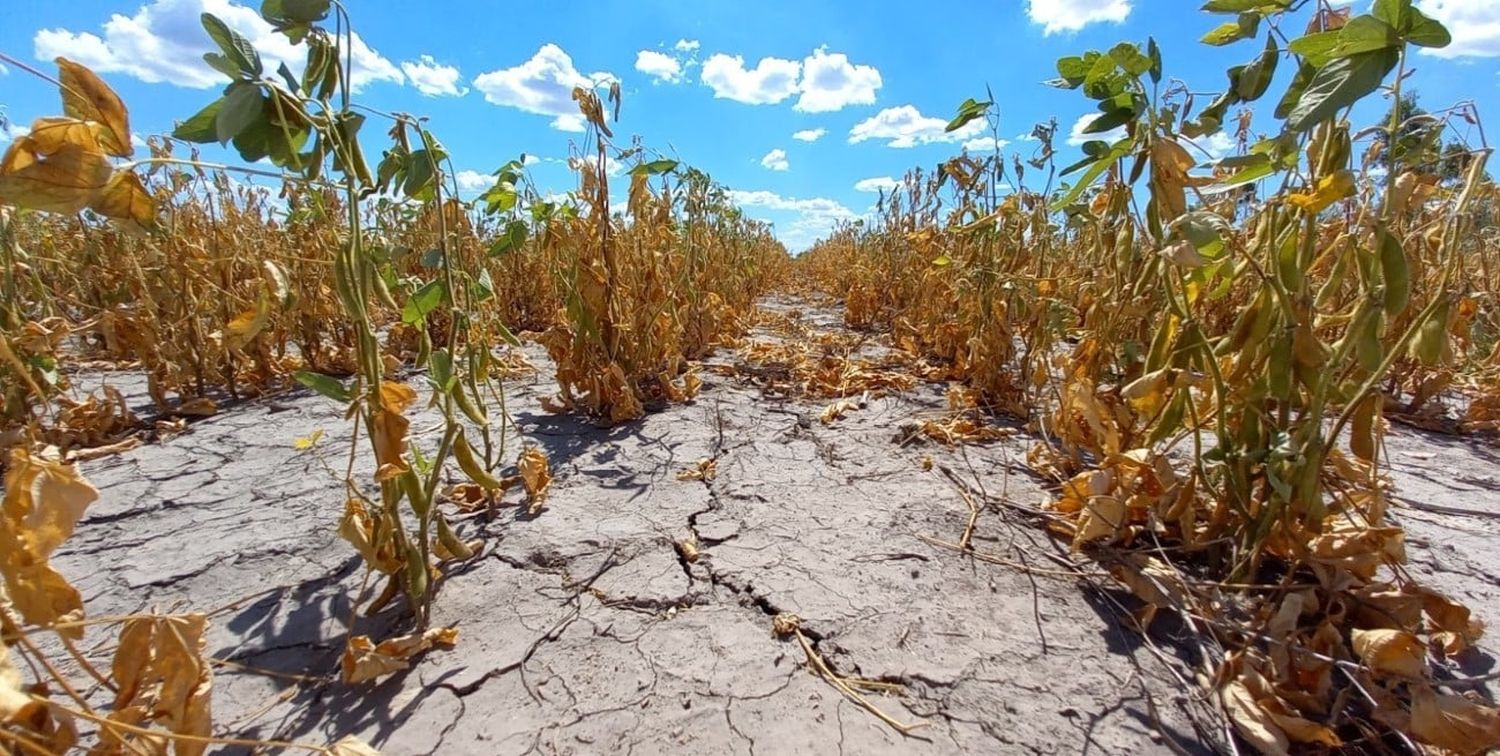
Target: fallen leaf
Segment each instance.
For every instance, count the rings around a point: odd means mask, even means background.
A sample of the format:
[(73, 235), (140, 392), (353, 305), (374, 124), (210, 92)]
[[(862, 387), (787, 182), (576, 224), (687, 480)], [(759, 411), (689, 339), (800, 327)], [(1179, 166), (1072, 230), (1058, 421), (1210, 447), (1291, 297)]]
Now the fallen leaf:
[(423, 633), (396, 637), (376, 644), (367, 636), (355, 636), (349, 639), (340, 662), (345, 683), (356, 684), (409, 668), (408, 659), (417, 654), (436, 646), (452, 647), (457, 640), (457, 628), (430, 628)]
[(524, 488), (531, 503), (532, 514), (539, 510), (552, 480), (546, 455), (538, 447), (530, 446), (522, 452), (517, 464)]
[(1411, 734), (1421, 741), (1464, 756), (1484, 753), (1500, 747), (1500, 710), (1471, 700), (1462, 696), (1436, 693), (1430, 688), (1423, 686), (1414, 691), (1411, 710)]
[(1421, 678), (1426, 676), (1425, 649), (1420, 640), (1410, 633), (1393, 629), (1381, 629), (1365, 630), (1356, 628), (1351, 631), (1351, 644), (1354, 651), (1366, 665), (1378, 672), (1393, 674), (1409, 678)]

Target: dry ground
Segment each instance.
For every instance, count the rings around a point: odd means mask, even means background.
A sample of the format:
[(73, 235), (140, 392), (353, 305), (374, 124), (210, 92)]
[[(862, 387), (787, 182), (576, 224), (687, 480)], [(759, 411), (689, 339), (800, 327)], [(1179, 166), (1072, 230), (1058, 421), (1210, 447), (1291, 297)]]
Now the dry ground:
[[(1148, 638), (1126, 628), (1118, 618), (1132, 600), (1099, 580), (1067, 574), (1066, 551), (999, 501), (1035, 506), (1047, 496), (1023, 465), (1027, 437), (953, 449), (930, 443), (899, 443), (911, 418), (940, 411), (946, 386), (929, 384), (872, 402), (827, 427), (817, 417), (828, 400), (774, 400), (741, 380), (709, 374), (699, 399), (609, 430), (540, 410), (540, 399), (555, 390), (544, 355), (531, 349), (538, 375), (508, 383), (509, 410), (525, 436), (546, 448), (557, 476), (545, 512), (528, 518), (517, 506), (463, 520), (463, 531), (486, 542), (485, 554), (445, 579), (433, 620), (460, 628), (458, 647), (429, 653), (406, 673), (353, 689), (336, 681), (336, 664), (363, 575), (359, 558), (334, 532), (342, 510), (341, 484), (319, 458), (342, 470), (349, 428), (332, 402), (304, 392), (246, 403), (195, 424), (181, 437), (83, 465), (102, 494), (54, 563), (78, 584), (93, 616), (182, 608), (215, 612), (209, 652), (223, 661), (214, 692), (215, 721), (225, 733), (323, 743), (354, 733), (389, 754), (633, 753), (1082, 753), (1213, 752), (1225, 749), (1225, 725), (1192, 685), (1195, 643), (1168, 618)], [(1500, 569), (1490, 567), (1500, 514), (1500, 460), (1494, 447), (1398, 428), (1389, 442), (1413, 570), (1490, 618), (1500, 617)], [(870, 699), (898, 721), (927, 725), (904, 737), (810, 671), (798, 640), (772, 637), (772, 617), (796, 613), (814, 650), (839, 672), (900, 685)], [(972, 540), (977, 551), (1015, 564), (982, 561), (922, 539), (958, 540), (970, 513), (945, 469), (987, 499)], [(777, 302), (772, 309), (801, 308), (813, 328), (838, 329), (838, 312), (825, 304)], [(676, 474), (707, 456), (718, 463), (713, 481), (682, 481)], [(379, 638), (396, 631), (390, 618), (359, 619), (360, 631)], [(439, 420), (430, 411), (413, 419), (413, 432), (432, 440)], [(139, 378), (114, 373), (80, 381), (106, 380), (140, 394)], [(297, 451), (293, 439), (325, 431), (316, 451)], [(689, 562), (674, 544), (695, 537), (702, 555)], [(1471, 672), (1485, 673), (1490, 659), (1477, 653)]]

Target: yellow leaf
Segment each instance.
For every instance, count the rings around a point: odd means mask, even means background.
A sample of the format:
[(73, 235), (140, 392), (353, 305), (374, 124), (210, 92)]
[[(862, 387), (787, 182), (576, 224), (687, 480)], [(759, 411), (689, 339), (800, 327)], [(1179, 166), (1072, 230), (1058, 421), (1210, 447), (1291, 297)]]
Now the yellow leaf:
[(23, 679), (20, 673), (10, 661), (8, 649), (4, 644), (0, 644), (0, 722), (9, 722), (30, 719), (33, 714), (42, 708), (43, 704), (24, 692), (22, 688)]
[(295, 438), (293, 445), (296, 450), (305, 450), (310, 449), (316, 445), (323, 435), (324, 431), (320, 428), (315, 430), (307, 436)]
[(54, 152), (41, 152), (35, 140), (28, 135), (16, 139), (0, 161), (0, 202), (37, 210), (69, 214), (83, 210), (108, 182), (113, 170), (103, 153), (69, 142), (61, 144)]
[(380, 756), (380, 752), (354, 736), (346, 736), (328, 748), (328, 756)]
[(1351, 631), (1352, 648), (1363, 662), (1375, 671), (1411, 678), (1422, 678), (1426, 675), (1425, 649), (1420, 640), (1410, 633), (1393, 629), (1362, 630), (1356, 628)]
[(131, 144), (127, 110), (118, 95), (93, 72), (85, 66), (58, 56), (55, 61), (59, 68), (60, 89), (64, 112), (72, 117), (100, 124), (99, 142), (112, 155), (120, 157), (130, 157), (134, 150)]
[(264, 329), (268, 322), (270, 314), (266, 295), (263, 291), (258, 299), (255, 307), (243, 312), (228, 323), (223, 330), (223, 337), (226, 348), (233, 349), (239, 349), (248, 343)]
[(1288, 737), (1275, 722), (1273, 718), (1258, 704), (1252, 692), (1239, 680), (1228, 683), (1220, 692), (1223, 707), (1239, 734), (1262, 754), (1269, 756), (1286, 756), (1290, 743)]
[(405, 384), (391, 381), (383, 381), (379, 389), (380, 409), (375, 412), (372, 424), (372, 440), (376, 451), (377, 469), (391, 464), (397, 473), (406, 470), (408, 466), (403, 457), (407, 433), (410, 423), (403, 413), (416, 399), (416, 392)]
[(409, 668), (408, 658), (437, 645), (451, 647), (457, 640), (457, 628), (433, 628), (423, 633), (397, 637), (384, 641), (377, 645), (367, 636), (362, 635), (350, 638), (340, 661), (343, 678), (346, 683), (357, 684)]
[(1411, 713), (1411, 734), (1421, 741), (1464, 756), (1485, 753), (1500, 746), (1500, 710), (1457, 695), (1438, 694), (1424, 686), (1414, 692)]
[(1355, 178), (1352, 172), (1346, 169), (1337, 171), (1322, 178), (1314, 191), (1294, 194), (1287, 197), (1287, 203), (1314, 215), (1340, 200), (1353, 195), (1355, 190)]
[(89, 207), (104, 216), (120, 220), (128, 220), (148, 229), (156, 224), (156, 211), (153, 199), (147, 191), (136, 173), (128, 170), (119, 170), (114, 173), (100, 193), (91, 202)]
[(533, 513), (539, 510), (552, 480), (547, 457), (538, 447), (532, 446), (523, 451), (517, 464)]

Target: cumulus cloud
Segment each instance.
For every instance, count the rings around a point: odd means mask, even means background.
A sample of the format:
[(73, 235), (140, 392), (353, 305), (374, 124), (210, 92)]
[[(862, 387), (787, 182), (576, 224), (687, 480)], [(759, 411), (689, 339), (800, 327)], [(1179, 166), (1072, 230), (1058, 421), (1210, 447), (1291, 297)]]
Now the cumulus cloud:
[(649, 50), (643, 50), (638, 52), (635, 64), (635, 69), (650, 76), (655, 82), (677, 83), (682, 80), (683, 68), (682, 64), (674, 57), (660, 52)]
[[(306, 55), (268, 25), (255, 9), (226, 0), (154, 0), (138, 8), (134, 15), (115, 14), (102, 26), (102, 35), (87, 31), (77, 32), (62, 28), (42, 29), (33, 38), (35, 56), (44, 61), (63, 55), (101, 73), (121, 73), (148, 83), (167, 83), (190, 88), (223, 87), (227, 78), (204, 62), (203, 53), (218, 50), (200, 24), (200, 14), (207, 12), (216, 16), (247, 39), (259, 51), (268, 71), (274, 71), (283, 61), (295, 72), (302, 71)], [(351, 46), (353, 63), (350, 85), (355, 91), (375, 82), (404, 83), (405, 74), (356, 35)]]
[(680, 39), (674, 44), (674, 49), (683, 52), (694, 52), (700, 48), (700, 42), (696, 40)]
[(7, 76), (9, 73), (9, 69), (4, 65), (0, 63), (0, 76)]
[(1217, 160), (1227, 156), (1233, 152), (1237, 146), (1236, 140), (1223, 130), (1204, 138), (1195, 140), (1193, 144), (1200, 151), (1205, 154), (1211, 159)]
[(761, 166), (773, 171), (787, 171), (790, 167), (786, 152), (782, 149), (777, 148), (772, 150), (763, 157), (760, 162)]
[(14, 139), (24, 136), (30, 133), (29, 127), (12, 122), (4, 122), (0, 127), (0, 143), (7, 143)]
[(729, 199), (741, 207), (759, 209), (786, 219), (784, 223), (776, 219), (771, 219), (778, 239), (791, 251), (799, 252), (811, 246), (813, 242), (827, 234), (837, 223), (856, 219), (860, 216), (835, 200), (824, 198), (799, 199), (784, 197), (768, 190), (753, 191), (729, 190)]
[(814, 129), (801, 130), (793, 133), (792, 138), (800, 141), (813, 142), (826, 135), (827, 130), (823, 128), (816, 128)]
[(882, 176), (863, 179), (854, 184), (854, 190), (862, 192), (870, 192), (889, 191), (899, 186), (900, 182), (889, 176)]
[(977, 119), (952, 132), (945, 132), (948, 120), (924, 115), (911, 104), (885, 109), (873, 116), (856, 124), (851, 130), (848, 141), (852, 144), (874, 139), (885, 140), (888, 147), (905, 148), (934, 143), (949, 142), (964, 142), (979, 136), (985, 125), (983, 119)]
[(702, 81), (714, 91), (716, 98), (729, 99), (748, 104), (773, 104), (781, 102), (797, 92), (801, 65), (796, 61), (769, 57), (761, 59), (753, 69), (746, 69), (743, 57), (716, 53), (704, 62), (701, 75)]
[(489, 103), (505, 107), (513, 107), (528, 113), (553, 116), (552, 126), (563, 131), (582, 132), (586, 123), (571, 96), (574, 87), (592, 88), (617, 80), (612, 73), (596, 72), (586, 75), (579, 72), (568, 54), (555, 44), (547, 42), (530, 59), (513, 67), (486, 72), (475, 78), (473, 83)]
[(849, 105), (875, 103), (875, 92), (882, 86), (881, 75), (874, 66), (851, 64), (844, 53), (827, 53), (826, 46), (819, 48), (803, 61), (799, 90), (801, 94), (793, 109), (804, 112), (827, 112), (839, 110)]
[(476, 192), (487, 188), (493, 185), (495, 180), (493, 176), (471, 170), (461, 170), (454, 176), (459, 189), (466, 192)]
[(881, 75), (874, 66), (851, 63), (845, 53), (830, 53), (824, 45), (800, 61), (770, 57), (761, 58), (754, 68), (747, 68), (743, 56), (715, 53), (703, 64), (702, 81), (716, 92), (714, 96), (749, 104), (776, 104), (798, 94), (794, 109), (803, 112), (832, 112), (851, 105), (875, 103), (876, 92), (882, 85)]
[(1099, 133), (1083, 133), (1101, 114), (1095, 113), (1090, 113), (1079, 117), (1075, 122), (1066, 141), (1068, 145), (1079, 146), (1090, 141), (1102, 141), (1112, 143), (1124, 138), (1126, 134), (1124, 127), (1118, 127)]
[(460, 72), (458, 67), (440, 64), (430, 55), (420, 55), (418, 61), (404, 61), (401, 65), (401, 70), (416, 89), (425, 96), (461, 96), (469, 92), (468, 87), (459, 87)]
[(1131, 11), (1131, 0), (1028, 0), (1027, 12), (1032, 22), (1043, 25), (1045, 35), (1063, 32), (1075, 32), (1092, 23), (1101, 22), (1119, 23), (1125, 20)]
[(963, 149), (975, 153), (992, 154), (1001, 150), (1010, 143), (1007, 139), (997, 139), (992, 136), (987, 135), (965, 141), (963, 145)]
[(1418, 0), (1414, 5), (1425, 14), (1443, 23), (1452, 35), (1452, 43), (1443, 49), (1418, 48), (1425, 54), (1446, 58), (1466, 56), (1477, 57), (1487, 57), (1500, 56), (1500, 4), (1491, 0)]

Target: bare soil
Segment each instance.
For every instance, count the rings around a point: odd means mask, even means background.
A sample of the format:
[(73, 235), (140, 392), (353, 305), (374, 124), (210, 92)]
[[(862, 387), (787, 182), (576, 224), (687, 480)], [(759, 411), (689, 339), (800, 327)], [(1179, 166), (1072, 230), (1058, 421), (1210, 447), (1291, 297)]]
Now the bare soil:
[[(388, 754), (657, 753), (1210, 753), (1228, 750), (1226, 725), (1194, 683), (1197, 644), (1172, 618), (1159, 618), (1148, 637), (1129, 628), (1133, 598), (1095, 577), (1069, 574), (1067, 549), (999, 502), (1036, 505), (1048, 496), (1024, 465), (1028, 436), (958, 448), (908, 440), (911, 419), (941, 412), (946, 385), (923, 383), (907, 393), (879, 398), (827, 426), (818, 419), (827, 401), (770, 398), (749, 381), (707, 373), (700, 397), (613, 429), (542, 411), (539, 401), (555, 389), (546, 355), (531, 348), (537, 376), (507, 383), (509, 410), (525, 437), (546, 448), (556, 476), (546, 509), (534, 518), (515, 505), (462, 520), (464, 534), (485, 540), (485, 554), (444, 579), (432, 620), (461, 631), (456, 649), (428, 652), (409, 671), (360, 687), (338, 682), (337, 663), (364, 576), (359, 556), (335, 534), (345, 496), (332, 468), (345, 468), (350, 428), (332, 401), (294, 392), (229, 408), (169, 441), (83, 464), (102, 494), (53, 563), (78, 585), (93, 616), (180, 609), (215, 612), (208, 652), (223, 661), (214, 688), (215, 723), (226, 735), (326, 743), (354, 733)], [(1491, 565), (1500, 534), (1500, 455), (1494, 446), (1397, 427), (1388, 440), (1412, 572), (1474, 608), (1481, 618), (1500, 618), (1500, 569)], [(866, 695), (894, 720), (927, 725), (903, 736), (811, 671), (797, 639), (773, 637), (772, 618), (795, 613), (814, 649), (837, 673), (894, 683), (900, 690)], [(924, 540), (958, 541), (970, 512), (945, 468), (984, 498), (972, 545), (986, 561)], [(825, 331), (842, 327), (833, 305), (781, 300), (766, 304)], [(394, 612), (358, 620), (358, 631), (379, 638), (402, 630)], [(429, 409), (413, 418), (413, 435), (434, 444), (440, 418)], [(705, 456), (717, 460), (717, 476), (707, 483), (676, 476)], [(114, 373), (81, 381), (106, 380), (140, 398), (140, 376)], [(298, 451), (292, 440), (324, 430), (317, 451)], [(1474, 651), (1469, 672), (1483, 675), (1494, 661)], [(691, 537), (701, 552), (692, 562), (676, 546)], [(354, 468), (367, 480), (372, 464), (362, 448)]]

